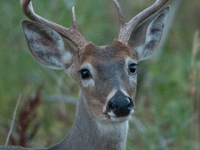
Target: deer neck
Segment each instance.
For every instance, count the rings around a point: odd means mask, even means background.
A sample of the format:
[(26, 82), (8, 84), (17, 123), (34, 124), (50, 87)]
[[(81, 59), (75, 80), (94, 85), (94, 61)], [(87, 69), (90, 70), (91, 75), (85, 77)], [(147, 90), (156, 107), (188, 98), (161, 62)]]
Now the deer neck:
[(59, 145), (63, 145), (60, 147), (63, 148), (73, 150), (78, 150), (76, 149), (87, 150), (91, 149), (100, 150), (123, 150), (125, 149), (126, 141), (128, 130), (128, 121), (127, 121), (120, 123), (115, 123), (99, 121), (95, 118), (93, 114), (86, 110), (87, 107), (84, 102), (86, 100), (80, 93), (79, 98), (77, 105), (77, 108), (75, 120), (74, 124), (71, 130), (66, 137)]

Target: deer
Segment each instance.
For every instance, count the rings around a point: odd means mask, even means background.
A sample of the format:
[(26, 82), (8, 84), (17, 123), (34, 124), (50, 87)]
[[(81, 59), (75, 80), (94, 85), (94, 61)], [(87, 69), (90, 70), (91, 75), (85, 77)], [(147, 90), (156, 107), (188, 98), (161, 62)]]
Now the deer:
[[(116, 7), (119, 18), (119, 22), (120, 30), (118, 38), (111, 45), (101, 46), (97, 46), (92, 43), (86, 41), (80, 32), (76, 21), (75, 10), (73, 6), (72, 11), (72, 27), (66, 28), (62, 26), (43, 18), (35, 13), (32, 4), (32, 0), (20, 0), (20, 4), (23, 12), (31, 21), (25, 20), (21, 22), (21, 24), (27, 43), (29, 49), (34, 58), (42, 65), (51, 69), (56, 69), (63, 70), (73, 79), (79, 84), (79, 92), (74, 123), (71, 129), (65, 138), (59, 143), (47, 148), (42, 148), (37, 150), (125, 150), (130, 118), (135, 109), (135, 100), (137, 81), (137, 68), (138, 62), (145, 60), (151, 57), (155, 51), (160, 41), (169, 10), (169, 6), (165, 6), (168, 0), (156, 0), (156, 2), (138, 14), (126, 23), (123, 14), (121, 7), (117, 0), (113, 0)], [(36, 148), (24, 148), (17, 146), (1, 146), (0, 150), (36, 150)]]

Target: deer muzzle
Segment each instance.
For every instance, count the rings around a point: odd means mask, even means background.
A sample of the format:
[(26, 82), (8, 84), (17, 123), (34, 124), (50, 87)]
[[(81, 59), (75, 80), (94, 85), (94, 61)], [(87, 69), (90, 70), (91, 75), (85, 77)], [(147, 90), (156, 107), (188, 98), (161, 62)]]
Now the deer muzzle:
[(123, 92), (119, 91), (117, 91), (115, 95), (109, 100), (107, 106), (107, 110), (108, 114), (112, 114), (115, 117), (124, 117), (130, 115), (133, 109), (134, 105), (133, 101), (130, 97), (126, 96)]

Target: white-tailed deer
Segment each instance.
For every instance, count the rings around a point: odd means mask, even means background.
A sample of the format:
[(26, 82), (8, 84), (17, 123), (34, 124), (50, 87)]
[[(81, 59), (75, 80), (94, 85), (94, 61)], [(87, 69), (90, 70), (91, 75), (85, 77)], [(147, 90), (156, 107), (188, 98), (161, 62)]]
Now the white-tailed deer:
[[(118, 39), (114, 41), (111, 45), (105, 46), (96, 46), (92, 43), (87, 43), (79, 31), (77, 26), (74, 8), (72, 10), (72, 28), (65, 28), (55, 23), (49, 21), (35, 14), (32, 5), (31, 0), (20, 0), (21, 6), (24, 14), (33, 21), (26, 20), (21, 23), (30, 51), (36, 60), (45, 66), (54, 69), (60, 69), (66, 71), (70, 77), (74, 79), (79, 84), (80, 88), (75, 120), (72, 128), (64, 140), (57, 144), (48, 148), (43, 148), (50, 150), (125, 150), (128, 128), (128, 121), (131, 115), (134, 111), (134, 102), (136, 91), (137, 78), (136, 67), (138, 62), (151, 57), (160, 41), (164, 25), (169, 10), (169, 6), (162, 8), (169, 0), (157, 0), (154, 4), (137, 15), (127, 23), (125, 23), (120, 5), (116, 0), (113, 0), (116, 6), (119, 15), (120, 31)], [(1, 146), (0, 150), (7, 149), (19, 150), (24, 148), (11, 146), (5, 147)], [(63, 39), (67, 38), (70, 43)]]

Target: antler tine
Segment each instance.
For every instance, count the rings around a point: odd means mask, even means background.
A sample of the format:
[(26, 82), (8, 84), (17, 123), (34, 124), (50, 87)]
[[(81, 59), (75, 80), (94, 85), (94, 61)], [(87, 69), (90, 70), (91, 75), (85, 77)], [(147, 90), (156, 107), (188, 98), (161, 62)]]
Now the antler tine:
[(61, 35), (69, 40), (76, 45), (79, 48), (80, 54), (85, 44), (87, 43), (84, 38), (81, 34), (79, 30), (76, 22), (76, 18), (74, 8), (73, 6), (72, 11), (72, 27), (70, 28), (66, 28), (53, 22), (47, 20), (41, 17), (34, 12), (34, 9), (33, 9), (31, 0), (20, 0), (20, 4), (24, 14), (29, 18), (34, 21), (38, 22), (47, 26), (51, 28), (61, 34)]
[(118, 2), (116, 1), (118, 0), (113, 0), (117, 9), (119, 18), (120, 29), (124, 27), (125, 23), (125, 20), (124, 19), (122, 10)]
[(152, 15), (165, 5), (169, 0), (156, 0), (156, 2), (154, 4), (143, 11), (130, 20), (129, 22), (125, 24), (124, 28), (120, 30), (119, 37), (119, 41), (126, 43), (127, 43), (130, 37), (133, 30), (143, 21)]
[(76, 8), (72, 7), (72, 28), (77, 29), (78, 29), (77, 21), (76, 20), (75, 9)]

